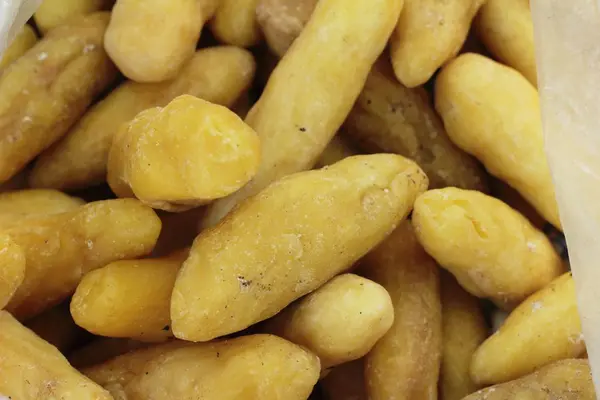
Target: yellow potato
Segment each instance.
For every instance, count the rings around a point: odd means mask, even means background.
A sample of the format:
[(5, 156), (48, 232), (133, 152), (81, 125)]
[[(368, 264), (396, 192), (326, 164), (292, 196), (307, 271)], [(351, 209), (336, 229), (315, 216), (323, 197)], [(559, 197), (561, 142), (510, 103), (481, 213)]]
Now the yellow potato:
[(174, 78), (187, 60), (192, 57), (203, 26), (214, 14), (221, 0), (117, 0), (112, 12), (110, 23), (105, 34), (105, 47), (107, 52), (123, 74), (129, 79), (139, 82), (159, 82)]
[(325, 399), (330, 400), (368, 400), (364, 379), (364, 359), (359, 359), (332, 368), (328, 374), (320, 382)]
[(0, 232), (0, 309), (4, 308), (15, 293), (23, 281), (25, 274), (25, 254), (21, 247), (12, 240), (9, 235)]
[(210, 205), (203, 223), (205, 227), (214, 225), (240, 201), (257, 193), (281, 177), (311, 168), (345, 119), (361, 90), (371, 66), (382, 51), (400, 12), (402, 0), (359, 0), (349, 3), (345, 0), (321, 0), (317, 5), (308, 24), (292, 48), (279, 63), (271, 75), (265, 89), (245, 120), (258, 134), (261, 140), (262, 160), (256, 177), (243, 188), (235, 193)]
[(306, 348), (318, 356), (324, 369), (361, 358), (371, 350), (375, 344), (390, 328), (394, 319), (394, 312), (390, 296), (381, 285), (353, 274), (343, 274), (336, 277), (312, 293), (292, 304), (265, 324), (264, 331), (277, 335)]
[(24, 219), (29, 218), (38, 218), (46, 215), (57, 214), (70, 211), (75, 210), (86, 202), (78, 198), (72, 197), (56, 190), (42, 189), (28, 189), (16, 191), (0, 193), (0, 228), (5, 228), (11, 226), (22, 224)]
[(173, 332), (177, 338), (195, 341), (205, 341), (243, 329), (255, 323), (273, 316), (293, 301), (319, 287), (334, 276), (347, 269), (387, 235), (410, 211), (415, 198), (427, 187), (427, 178), (415, 163), (400, 156), (388, 154), (349, 157), (327, 168), (299, 173), (282, 179), (243, 203), (220, 224), (203, 232), (197, 237), (176, 281), (171, 302), (171, 316)]
[(68, 129), (83, 113), (95, 97), (99, 94), (112, 82), (116, 75), (116, 71), (102, 48), (103, 36), (108, 20), (108, 13), (96, 13), (75, 20), (52, 31), (23, 56), (11, 64), (0, 76), (0, 183), (7, 181), (24, 167), (30, 161), (66, 133)]
[(493, 384), (519, 378), (532, 372), (536, 369), (554, 361), (581, 356), (585, 350), (580, 320), (577, 309), (575, 287), (571, 273), (566, 273), (541, 290), (529, 297), (515, 309), (511, 313), (499, 330), (479, 347), (473, 356), (471, 367), (471, 374), (474, 381), (481, 384)]
[(140, 113), (131, 121), (123, 125), (113, 140), (108, 160), (108, 182), (114, 193), (121, 197), (136, 197), (146, 204), (156, 208), (171, 211), (185, 211), (233, 193), (249, 181), (256, 173), (260, 160), (260, 142), (255, 132), (234, 113), (225, 107), (188, 95), (181, 95), (163, 108), (150, 108)]
[(80, 369), (103, 363), (113, 358), (132, 351), (148, 347), (149, 343), (130, 339), (118, 338), (113, 338), (99, 337), (84, 346), (77, 349), (70, 353), (68, 357), (69, 362), (76, 368)]
[(538, 93), (530, 83), (516, 71), (480, 55), (468, 53), (460, 56), (444, 67), (436, 80), (435, 93), (435, 106), (442, 118), (450, 138), (462, 149), (478, 158), (490, 172), (513, 187), (538, 210), (540, 214), (556, 227), (560, 229), (560, 224), (553, 186), (544, 149)]
[(138, 113), (148, 108), (165, 105), (179, 95), (189, 94), (214, 103), (230, 107), (251, 84), (256, 66), (252, 55), (245, 50), (228, 46), (200, 49), (183, 68), (173, 81), (151, 84), (144, 84), (129, 81), (123, 84), (109, 94), (105, 99), (93, 106), (62, 140), (42, 154), (36, 162), (29, 178), (30, 186), (63, 189), (71, 189), (91, 186), (104, 182), (106, 178), (108, 154), (114, 136), (122, 124), (129, 121)]
[(401, 83), (410, 88), (425, 84), (443, 64), (457, 55), (466, 39), (472, 20), (485, 0), (462, 0), (450, 1), (428, 0), (405, 0), (405, 4), (390, 42), (391, 58), (395, 75)]
[(348, 157), (353, 156), (359, 153), (350, 142), (339, 134), (335, 135), (321, 154), (315, 165), (316, 168), (320, 168), (331, 165)]
[(462, 399), (465, 400), (504, 400), (508, 399), (529, 400), (596, 400), (591, 372), (588, 360), (569, 359), (553, 363), (523, 378), (483, 389)]
[(445, 188), (426, 192), (416, 200), (412, 217), (419, 240), (429, 254), (444, 268), (451, 272), (466, 290), (477, 297), (490, 298), (501, 307), (512, 307), (534, 292), (542, 288), (564, 271), (564, 264), (547, 237), (520, 214), (499, 200), (479, 192), (452, 188)]
[(27, 24), (25, 24), (18, 33), (17, 33), (12, 42), (6, 49), (0, 58), (0, 70), (2, 70), (20, 57), (28, 50), (36, 44), (37, 40), (37, 36), (32, 26)]
[(64, 303), (50, 309), (35, 317), (25, 322), (25, 326), (30, 329), (42, 339), (54, 346), (60, 351), (65, 354), (74, 348), (86, 335), (85, 331), (75, 324), (69, 310), (68, 303)]
[(441, 276), (442, 324), (442, 360), (440, 372), (440, 400), (460, 400), (464, 397), (474, 392), (480, 388), (470, 377), (470, 366), (473, 353), (488, 336), (488, 329), (478, 299), (472, 296), (463, 289), (450, 274), (444, 272)]
[(395, 317), (392, 327), (365, 358), (365, 376), (368, 394), (370, 400), (397, 399), (434, 399), (437, 392), (438, 376), (440, 364), (442, 338), (441, 311), (438, 267), (419, 245), (409, 221), (404, 221), (396, 230), (362, 260), (361, 271), (366, 276), (382, 285), (390, 294), (393, 304)]
[(362, 92), (345, 122), (343, 132), (356, 140), (360, 147), (369, 152), (392, 152), (412, 159), (417, 162), (427, 175), (432, 188), (451, 186), (486, 191), (486, 174), (476, 160), (459, 149), (451, 142), (440, 119), (434, 111), (427, 94), (423, 89), (409, 89), (397, 81), (387, 60), (380, 58), (371, 71)]
[(20, 400), (54, 399), (71, 400), (113, 400), (109, 393), (71, 367), (67, 361), (57, 349), (38, 337), (28, 329), (24, 327), (6, 311), (0, 311), (0, 368), (0, 398)]
[(257, 20), (261, 27), (268, 45), (271, 50), (281, 58), (299, 35), (310, 18), (318, 0), (258, 0), (256, 10)]
[(113, 393), (116, 399), (140, 400), (147, 399), (159, 400), (196, 398), (206, 400), (252, 399), (261, 400), (304, 400), (308, 397), (319, 377), (320, 367), (318, 358), (302, 348), (275, 336), (267, 335), (252, 335), (229, 340), (184, 346), (176, 345), (169, 348), (142, 350), (142, 359), (135, 360), (137, 351), (123, 355), (103, 365), (93, 367), (85, 373)]
[(261, 31), (257, 21), (256, 12), (257, 3), (261, 0), (220, 0), (220, 3), (210, 24), (211, 30), (216, 38), (220, 41), (224, 43), (241, 47), (248, 47), (253, 46), (259, 43), (261, 39)]
[(537, 86), (537, 77), (535, 57), (533, 23), (528, 0), (486, 0), (474, 21), (474, 25), (480, 39), (493, 56), (505, 64), (516, 69), (528, 79), (532, 85)]
[(54, 28), (64, 24), (75, 17), (85, 15), (96, 11), (109, 10), (112, 6), (115, 0), (43, 0), (32, 17), (41, 33), (45, 33)]
[(119, 338), (131, 338), (148, 341), (158, 341), (166, 339), (171, 336), (169, 307), (172, 289), (178, 271), (188, 252), (182, 252), (173, 256), (156, 259), (117, 261), (86, 274), (79, 284), (72, 298), (70, 307), (72, 316), (78, 325), (97, 335)]
[(25, 253), (26, 263), (25, 279), (8, 305), (6, 309), (21, 320), (34, 316), (59, 303), (74, 291), (83, 274), (117, 260), (137, 257), (147, 254), (151, 251), (160, 231), (160, 220), (151, 209), (132, 199), (101, 201), (87, 204), (73, 211), (28, 221), (8, 229), (4, 230)]

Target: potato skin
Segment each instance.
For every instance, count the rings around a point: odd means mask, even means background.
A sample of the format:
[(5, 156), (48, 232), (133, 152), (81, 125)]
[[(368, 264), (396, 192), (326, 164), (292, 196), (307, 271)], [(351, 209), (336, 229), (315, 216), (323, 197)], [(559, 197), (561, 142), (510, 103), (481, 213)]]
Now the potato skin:
[(402, 0), (360, 0), (349, 3), (345, 0), (323, 0), (318, 2), (311, 18), (292, 48), (283, 58), (270, 76), (263, 93), (244, 121), (257, 132), (261, 140), (262, 161), (257, 174), (244, 188), (229, 196), (211, 204), (203, 221), (203, 227), (214, 226), (240, 201), (257, 193), (276, 180), (290, 174), (311, 168), (323, 150), (342, 124), (361, 90), (370, 68), (384, 48), (400, 12)]
[(256, 45), (260, 43), (262, 38), (262, 33), (258, 24), (256, 13), (257, 4), (261, 0), (220, 0), (220, 4), (217, 9), (212, 20), (210, 22), (211, 31), (220, 42), (240, 47), (248, 47)]
[(187, 60), (193, 55), (203, 27), (206, 21), (212, 17), (220, 1), (216, 0), (117, 0), (111, 14), (110, 23), (105, 34), (105, 47), (107, 52), (123, 74), (130, 79), (137, 82), (160, 82), (174, 78)]
[(7, 310), (17, 317), (23, 319), (34, 316), (59, 303), (74, 291), (83, 274), (118, 259), (135, 258), (149, 253), (157, 239), (160, 229), (160, 220), (151, 209), (132, 199), (102, 201), (90, 203), (73, 211), (31, 220), (4, 230), (25, 253), (26, 263), (25, 279), (7, 306)]
[(283, 57), (292, 44), (302, 31), (304, 27), (309, 20), (318, 1), (319, 0), (258, 0), (256, 8), (257, 21), (262, 29), (267, 43), (271, 51), (279, 57)]
[(54, 30), (40, 41), (24, 55), (11, 64), (0, 76), (0, 183), (7, 181), (24, 167), (30, 161), (64, 135), (72, 124), (82, 115), (93, 99), (103, 91), (116, 77), (116, 70), (103, 49), (103, 37), (109, 17), (107, 13), (95, 13), (75, 20)]
[(132, 338), (149, 341), (161, 341), (171, 336), (169, 307), (172, 289), (179, 269), (188, 252), (184, 252), (160, 259), (124, 260), (114, 262), (85, 275), (77, 287), (70, 304), (71, 314), (78, 325), (95, 334), (117, 338)]
[(260, 160), (260, 142), (256, 133), (234, 113), (225, 107), (188, 95), (177, 97), (166, 106), (147, 109), (136, 115), (130, 122), (123, 124), (114, 138), (109, 155), (107, 180), (114, 193), (121, 197), (135, 197), (151, 207), (171, 211), (185, 211), (233, 193), (249, 181), (256, 173)]
[(85, 370), (88, 375), (111, 391), (115, 399), (140, 400), (163, 400), (176, 398), (184, 400), (201, 398), (207, 400), (251, 399), (278, 400), (304, 400), (308, 397), (319, 377), (320, 365), (317, 357), (304, 349), (285, 340), (271, 335), (251, 335), (228, 340), (199, 344), (181, 343), (173, 343), (128, 353), (104, 364)]
[(70, 18), (71, 19), (98, 11), (109, 10), (114, 3), (114, 0), (43, 0), (35, 12), (33, 18), (38, 29), (44, 34), (52, 29), (69, 22)]
[(381, 151), (399, 154), (416, 161), (430, 179), (430, 188), (438, 188), (450, 186), (487, 192), (486, 174), (476, 160), (462, 151), (451, 142), (440, 119), (434, 111), (427, 94), (423, 89), (409, 89), (397, 81), (387, 60), (382, 58), (374, 65), (358, 98), (343, 127), (343, 133), (351, 137), (364, 150), (375, 153)]
[(189, 94), (229, 108), (250, 85), (254, 76), (256, 65), (253, 57), (248, 51), (230, 46), (218, 46), (197, 51), (174, 80), (156, 84), (145, 84), (128, 81), (114, 90), (104, 99), (92, 107), (70, 130), (65, 138), (43, 153), (36, 161), (29, 177), (31, 187), (63, 189), (78, 189), (100, 184), (106, 180), (108, 155), (114, 135), (122, 124), (130, 120), (138, 113), (148, 108), (165, 105), (179, 95)]
[(37, 218), (48, 215), (61, 213), (75, 210), (85, 203), (83, 200), (68, 195), (59, 191), (50, 189), (24, 189), (4, 193), (0, 193), (0, 227), (5, 228), (23, 223), (24, 219)]
[(325, 369), (360, 358), (367, 354), (392, 325), (394, 317), (394, 312), (389, 294), (381, 285), (353, 274), (343, 274), (334, 278), (312, 293), (292, 304), (266, 323), (264, 327), (264, 332), (275, 334), (308, 349), (319, 357), (323, 369)]
[(567, 359), (550, 364), (529, 375), (522, 378), (483, 389), (464, 398), (463, 400), (503, 400), (507, 399), (534, 400), (558, 399), (563, 400), (595, 400), (596, 398), (591, 372), (588, 360), (574, 359)]
[(458, 54), (467, 36), (473, 18), (485, 0), (460, 0), (450, 1), (428, 0), (406, 0), (404, 7), (390, 41), (390, 54), (396, 77), (401, 83), (410, 88), (416, 87), (425, 83), (430, 79), (438, 68)]
[(32, 26), (28, 24), (25, 24), (18, 33), (17, 33), (12, 42), (5, 50), (0, 59), (0, 71), (8, 66), (24, 54), (28, 50), (35, 45), (38, 39), (36, 34)]
[(28, 329), (23, 326), (6, 311), (0, 311), (0, 365), (0, 393), (13, 399), (26, 400), (51, 399), (78, 400), (113, 400), (109, 393), (71, 367), (67, 361), (57, 349), (38, 337)]
[(442, 327), (442, 360), (440, 372), (440, 400), (460, 400), (482, 387), (473, 382), (470, 373), (471, 360), (474, 352), (488, 336), (488, 329), (478, 299), (468, 293), (459, 285), (451, 274), (444, 271), (441, 275)]
[(549, 363), (563, 359), (579, 357), (585, 352), (585, 347), (579, 314), (577, 310), (575, 286), (571, 273), (566, 273), (552, 282), (546, 287), (532, 295), (512, 311), (499, 330), (479, 347), (473, 356), (471, 366), (471, 374), (474, 381), (481, 384), (494, 384), (519, 378)]
[(533, 23), (528, 0), (486, 0), (474, 21), (474, 27), (480, 39), (491, 54), (503, 63), (517, 70), (527, 78), (532, 85), (537, 86), (537, 75), (534, 46), (534, 36)]
[(521, 193), (537, 210), (545, 219), (559, 229), (561, 228), (552, 180), (544, 150), (539, 96), (535, 88), (519, 72), (480, 55), (467, 53), (461, 55), (446, 65), (437, 77), (435, 87), (435, 107), (442, 118), (447, 132), (453, 142), (465, 151), (479, 159), (490, 173), (504, 181)]
[(419, 240), (426, 250), (442, 267), (451, 272), (468, 292), (478, 297), (492, 299), (498, 306), (508, 309), (518, 304), (528, 296), (546, 285), (565, 271), (564, 263), (545, 234), (537, 229), (523, 216), (499, 200), (479, 192), (452, 188), (429, 190), (415, 201), (413, 220)]
[(394, 307), (394, 322), (391, 328), (377, 343), (372, 350), (365, 358), (365, 379), (369, 399), (376, 400), (399, 399), (437, 399), (437, 389), (442, 343), (442, 330), (438, 266), (425, 252), (416, 239), (412, 225), (409, 221), (405, 221), (378, 246), (362, 259), (359, 271), (369, 278), (381, 284), (389, 293)]
[(11, 239), (9, 235), (0, 232), (0, 309), (3, 309), (8, 303), (24, 280), (26, 264), (25, 254), (21, 247)]
[[(171, 314), (173, 333), (180, 339), (205, 341), (243, 329), (255, 323), (273, 316), (293, 301), (319, 287), (334, 276), (347, 269), (387, 235), (409, 213), (415, 198), (427, 187), (427, 178), (414, 162), (397, 155), (378, 154), (350, 157), (324, 169), (298, 173), (282, 179), (243, 203), (220, 224), (203, 232), (197, 237), (176, 281), (171, 302)], [(196, 293), (204, 293), (200, 299)]]

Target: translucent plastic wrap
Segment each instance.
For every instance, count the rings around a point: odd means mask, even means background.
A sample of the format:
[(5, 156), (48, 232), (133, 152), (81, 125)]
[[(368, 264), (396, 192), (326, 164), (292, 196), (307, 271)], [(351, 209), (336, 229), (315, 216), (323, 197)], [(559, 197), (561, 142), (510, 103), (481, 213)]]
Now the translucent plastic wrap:
[[(600, 300), (600, 267), (594, 264), (600, 261), (600, 110), (598, 106), (600, 95), (600, 0), (530, 0), (534, 22), (539, 94), (541, 99), (546, 150), (554, 180), (562, 224), (568, 242), (570, 261), (578, 292), (578, 301), (589, 358), (594, 374), (594, 382), (600, 399)], [(34, 12), (42, 0), (0, 0), (0, 55), (20, 28)]]

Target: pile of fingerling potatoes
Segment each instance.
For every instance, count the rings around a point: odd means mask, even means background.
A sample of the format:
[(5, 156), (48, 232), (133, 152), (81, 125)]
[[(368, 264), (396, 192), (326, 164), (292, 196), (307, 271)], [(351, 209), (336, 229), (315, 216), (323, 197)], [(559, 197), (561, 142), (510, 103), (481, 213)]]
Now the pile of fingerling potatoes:
[(596, 399), (543, 142), (529, 0), (45, 0), (2, 57), (0, 68), (0, 400), (106, 400), (259, 400), (489, 400)]

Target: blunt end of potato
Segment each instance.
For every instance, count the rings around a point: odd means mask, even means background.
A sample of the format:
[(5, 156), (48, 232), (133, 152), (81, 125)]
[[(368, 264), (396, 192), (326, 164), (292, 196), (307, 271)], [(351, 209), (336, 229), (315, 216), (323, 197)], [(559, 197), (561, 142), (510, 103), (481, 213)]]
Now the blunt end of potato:
[(182, 211), (228, 195), (238, 190), (252, 178), (258, 169), (260, 160), (260, 142), (256, 133), (236, 115), (225, 107), (188, 95), (183, 95), (176, 98), (165, 107), (148, 109), (137, 115), (130, 123), (123, 127), (113, 142), (109, 158), (108, 179), (114, 191), (122, 197), (132, 194), (143, 202), (157, 208), (173, 211)]

